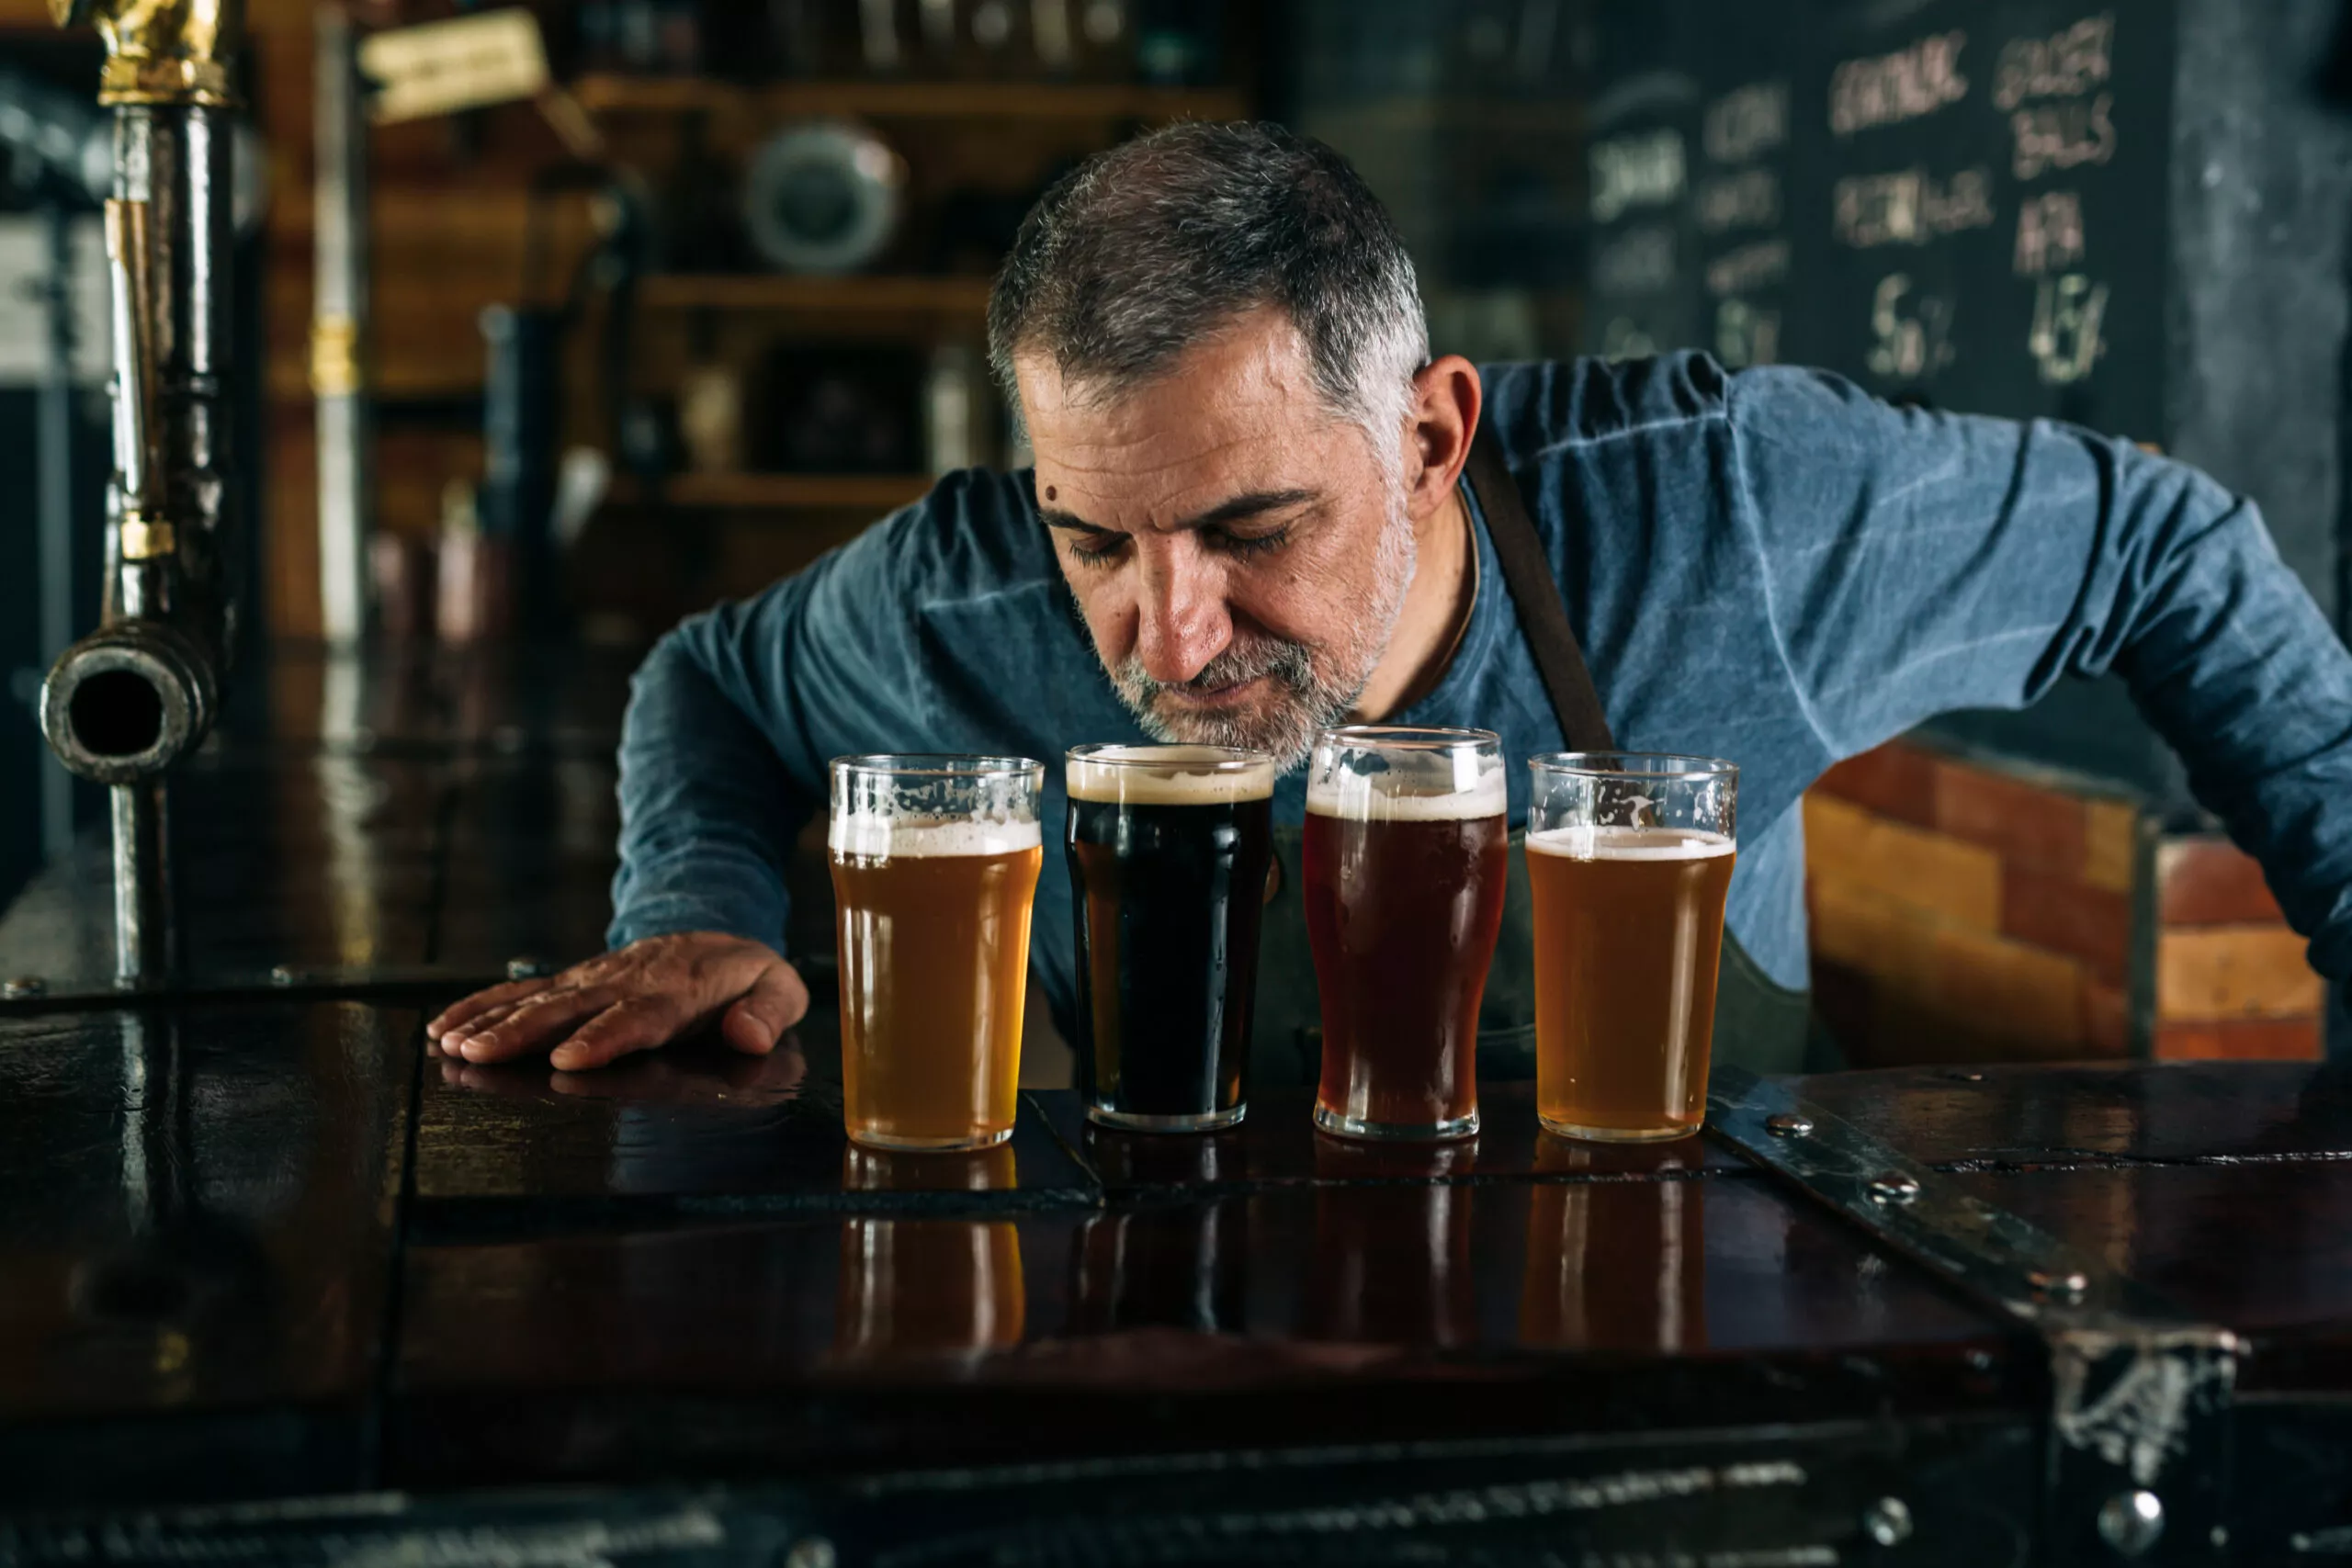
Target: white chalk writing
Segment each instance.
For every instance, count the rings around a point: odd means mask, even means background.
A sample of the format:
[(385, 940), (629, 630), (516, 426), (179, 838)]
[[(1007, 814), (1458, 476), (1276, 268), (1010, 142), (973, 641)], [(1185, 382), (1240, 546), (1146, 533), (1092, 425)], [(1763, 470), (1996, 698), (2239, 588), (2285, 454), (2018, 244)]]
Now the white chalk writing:
[(1710, 234), (1736, 229), (1770, 227), (1778, 221), (1781, 211), (1779, 176), (1770, 168), (1759, 167), (1701, 181), (1696, 190), (1694, 210), (1700, 230)]
[(1922, 244), (1937, 237), (1992, 225), (1996, 220), (1990, 172), (1981, 167), (1959, 171), (1941, 183), (1917, 168), (1870, 175), (1848, 176), (1838, 181), (1833, 192), (1834, 230), (1839, 242), (1860, 250), (1886, 244)]
[(2019, 208), (2012, 266), (2019, 276), (2038, 277), (2068, 270), (2081, 264), (2087, 251), (2079, 192), (2054, 191), (2026, 197)]
[(1845, 61), (1834, 70), (1830, 86), (1829, 118), (1832, 130), (1840, 136), (1926, 116), (1962, 99), (1970, 85), (1958, 69), (1966, 34), (1957, 30), (1926, 37), (1892, 54)]
[(2046, 385), (2066, 385), (2085, 379), (2104, 352), (2103, 318), (2109, 297), (2109, 287), (2077, 273), (2041, 280), (2038, 286), (2034, 321), (2028, 344)]
[(1781, 319), (1779, 311), (1758, 308), (1741, 299), (1725, 299), (1719, 303), (1716, 316), (1715, 348), (1718, 360), (1732, 369), (1778, 362), (1778, 335)]
[(1953, 354), (1951, 344), (1952, 310), (1950, 301), (1936, 296), (1914, 292), (1910, 276), (1897, 272), (1883, 278), (1873, 293), (1871, 321), (1874, 344), (1865, 356), (1870, 370), (1883, 378), (1909, 380), (1929, 376), (1951, 363)]
[(1709, 292), (1719, 299), (1751, 292), (1780, 283), (1788, 275), (1791, 248), (1787, 241), (1776, 239), (1754, 243), (1709, 261), (1705, 279)]
[(2032, 99), (2075, 96), (2110, 81), (2114, 22), (2112, 12), (2082, 19), (2046, 39), (2015, 39), (2004, 46), (1996, 64), (1992, 98), (1996, 107), (2006, 113)]
[(1661, 224), (1643, 224), (1609, 238), (1597, 252), (1592, 264), (1593, 287), (1607, 294), (1638, 294), (1667, 288), (1674, 281), (1677, 259), (1676, 235), (1671, 228)]
[(1702, 124), (1702, 146), (1708, 158), (1720, 164), (1745, 164), (1784, 144), (1788, 137), (1788, 87), (1785, 82), (1772, 81), (1747, 85), (1719, 98), (1707, 108)]
[(1680, 132), (1668, 127), (1595, 142), (1590, 152), (1592, 217), (1597, 222), (1611, 222), (1629, 209), (1669, 204), (1681, 197), (1686, 186), (1685, 149)]
[(1631, 318), (1618, 317), (1610, 320), (1603, 329), (1601, 356), (1611, 361), (1647, 357), (1656, 354), (1658, 346), (1655, 338), (1643, 325)]
[(2103, 165), (2112, 160), (2116, 148), (2116, 132), (2111, 120), (2112, 95), (2103, 93), (2088, 102), (2070, 101), (2018, 109), (2010, 117), (2014, 139), (2012, 172), (2020, 180), (2031, 180), (2052, 168), (2070, 169), (2087, 164)]

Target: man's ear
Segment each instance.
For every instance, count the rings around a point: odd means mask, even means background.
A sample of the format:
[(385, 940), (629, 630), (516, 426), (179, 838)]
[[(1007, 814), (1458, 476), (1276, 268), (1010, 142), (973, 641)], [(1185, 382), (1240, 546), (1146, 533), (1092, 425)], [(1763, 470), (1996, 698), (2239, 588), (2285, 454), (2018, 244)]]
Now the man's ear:
[(1461, 355), (1448, 354), (1421, 369), (1414, 378), (1415, 400), (1405, 434), (1404, 472), (1409, 513), (1418, 518), (1430, 514), (1452, 495), (1467, 458), (1478, 424), (1484, 392), (1476, 366)]

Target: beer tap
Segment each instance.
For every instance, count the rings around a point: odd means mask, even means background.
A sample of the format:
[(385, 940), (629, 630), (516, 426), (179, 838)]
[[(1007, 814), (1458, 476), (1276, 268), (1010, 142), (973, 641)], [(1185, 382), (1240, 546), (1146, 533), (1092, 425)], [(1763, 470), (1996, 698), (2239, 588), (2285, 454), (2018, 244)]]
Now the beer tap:
[(166, 774), (210, 729), (236, 622), (228, 435), (232, 106), (228, 69), (242, 32), (243, 0), (49, 0), (58, 25), (95, 24), (107, 47), (97, 101), (113, 112), (113, 185), (104, 210), (113, 320), (113, 479), (109, 483), (101, 626), (62, 654), (42, 685), (41, 723), (49, 745), (67, 769), (110, 787), (119, 985), (158, 982), (175, 966)]

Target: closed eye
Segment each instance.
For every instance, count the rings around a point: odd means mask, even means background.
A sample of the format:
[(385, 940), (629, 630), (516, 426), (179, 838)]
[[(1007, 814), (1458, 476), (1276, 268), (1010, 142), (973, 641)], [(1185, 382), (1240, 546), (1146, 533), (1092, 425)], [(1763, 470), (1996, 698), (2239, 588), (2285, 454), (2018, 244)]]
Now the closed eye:
[(1256, 535), (1237, 535), (1218, 529), (1205, 530), (1203, 536), (1221, 552), (1246, 558), (1273, 552), (1288, 542), (1291, 529), (1286, 525)]
[(1123, 553), (1128, 542), (1127, 535), (1109, 532), (1080, 534), (1070, 542), (1069, 552), (1074, 558), (1088, 565), (1106, 566)]

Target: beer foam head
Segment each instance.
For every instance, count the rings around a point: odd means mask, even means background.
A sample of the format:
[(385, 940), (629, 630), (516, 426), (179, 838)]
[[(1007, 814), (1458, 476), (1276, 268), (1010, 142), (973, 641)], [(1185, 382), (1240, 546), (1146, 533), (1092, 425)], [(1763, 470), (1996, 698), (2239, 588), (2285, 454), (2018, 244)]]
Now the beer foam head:
[(1069, 758), (1065, 768), (1068, 794), (1072, 800), (1144, 805), (1213, 805), (1268, 798), (1272, 793), (1276, 771), (1271, 758), (1254, 757), (1238, 761), (1236, 753), (1211, 746), (1102, 747)]
[(1530, 852), (1593, 861), (1674, 861), (1705, 859), (1736, 853), (1736, 841), (1727, 835), (1699, 829), (1589, 825), (1571, 825), (1529, 834), (1526, 842)]
[(1489, 759), (1463, 758), (1467, 774), (1449, 789), (1442, 774), (1425, 776), (1428, 771), (1401, 770), (1394, 773), (1355, 773), (1343, 769), (1319, 773), (1310, 780), (1306, 809), (1313, 815), (1371, 821), (1433, 821), (1464, 820), (1502, 816), (1508, 812), (1508, 785), (1500, 765)]
[(1035, 820), (946, 820), (872, 813), (834, 816), (829, 826), (828, 847), (835, 852), (865, 858), (916, 858), (1000, 855), (1042, 847), (1041, 826)]

